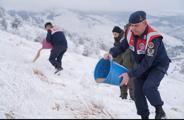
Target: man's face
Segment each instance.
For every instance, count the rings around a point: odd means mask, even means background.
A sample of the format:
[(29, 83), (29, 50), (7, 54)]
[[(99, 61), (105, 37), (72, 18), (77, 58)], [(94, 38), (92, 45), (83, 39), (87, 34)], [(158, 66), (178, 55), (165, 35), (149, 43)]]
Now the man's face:
[(130, 25), (130, 27), (134, 35), (138, 35), (139, 36), (144, 32), (147, 25), (147, 24), (146, 20), (143, 21), (139, 23), (133, 24)]
[(113, 32), (113, 34), (114, 38), (118, 38), (119, 37), (119, 33), (115, 32)]
[(48, 30), (52, 28), (52, 26), (51, 25), (47, 25), (45, 29)]

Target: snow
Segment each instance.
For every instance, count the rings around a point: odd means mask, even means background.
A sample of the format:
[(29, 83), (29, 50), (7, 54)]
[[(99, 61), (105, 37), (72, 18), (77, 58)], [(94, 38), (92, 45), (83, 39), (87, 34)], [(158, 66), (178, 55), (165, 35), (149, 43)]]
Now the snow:
[[(93, 68), (98, 59), (89, 58), (79, 55), (72, 53), (66, 53), (63, 63), (64, 61), (64, 70), (59, 77), (53, 74), (54, 70), (48, 61), (48, 57), (49, 51), (47, 50), (43, 51), (41, 56), (35, 64), (31, 62), (37, 50), (40, 46), (39, 44), (29, 41), (17, 36), (1, 31), (1, 35), (0, 48), (5, 51), (1, 56), (1, 61), (0, 65), (3, 66), (0, 70), (0, 85), (1, 89), (0, 110), (0, 118), (7, 118), (8, 115), (14, 118), (114, 118), (123, 115), (129, 116), (133, 118), (133, 116), (128, 114), (135, 109), (131, 101), (126, 101), (122, 102), (119, 97), (119, 90), (118, 88), (105, 85), (98, 85), (94, 82), (93, 77)], [(118, 110), (114, 106), (118, 106), (122, 105), (122, 103), (126, 104), (125, 107), (126, 112), (117, 111)], [(130, 110), (126, 110), (127, 107), (130, 107)], [(116, 105), (113, 101), (117, 101)], [(114, 90), (116, 94), (112, 93)], [(135, 112), (134, 114), (135, 118), (136, 116)], [(121, 112), (121, 114), (117, 113)]]
[(163, 37), (163, 42), (167, 45), (171, 47), (174, 47), (183, 45), (182, 41), (173, 37), (170, 36), (166, 34), (162, 33)]
[[(86, 16), (79, 15), (79, 13), (70, 11), (63, 9), (62, 12), (57, 11), (54, 17), (52, 22), (61, 27), (65, 32), (71, 34), (66, 36), (69, 44), (69, 48), (63, 59), (63, 65), (64, 69), (60, 76), (53, 74), (55, 70), (48, 61), (50, 50), (43, 50), (39, 59), (34, 64), (32, 61), (37, 51), (41, 47), (40, 43), (33, 42), (36, 40), (42, 39), (47, 33), (42, 29), (28, 21), (22, 21), (22, 25), (16, 30), (12, 30), (10, 23), (13, 21), (13, 17), (7, 16), (5, 18), (9, 24), (7, 32), (0, 30), (0, 49), (1, 53), (0, 58), (0, 96), (1, 94), (0, 103), (0, 118), (115, 118), (141, 118), (136, 113), (136, 109), (133, 101), (129, 100), (123, 100), (119, 97), (120, 93), (119, 87), (105, 84), (97, 84), (93, 78), (94, 66), (106, 51), (103, 51), (111, 47), (113, 43), (113, 37), (111, 31), (115, 23), (103, 16), (90, 14)], [(171, 64), (167, 75), (163, 80), (159, 88), (165, 104), (164, 108), (167, 114), (168, 118), (184, 118), (184, 97), (182, 93), (184, 89), (184, 75), (180, 72), (179, 72), (184, 64), (183, 60), (183, 53), (175, 57), (181, 59), (181, 61), (175, 59)], [(166, 45), (167, 49), (170, 48), (183, 45), (182, 41), (173, 37), (169, 34), (163, 34), (164, 38), (163, 40)], [(154, 108), (150, 105), (149, 106), (151, 114), (150, 118), (154, 118), (155, 112)], [(89, 56), (87, 57), (81, 55), (86, 48)], [(167, 21), (160, 21), (160, 19), (149, 19), (153, 21), (159, 21), (167, 25)], [(44, 21), (48, 21), (45, 14), (43, 16)], [(175, 30), (183, 27), (181, 26), (176, 26)], [(102, 46), (98, 46), (100, 44), (104, 46), (102, 50)], [(166, 29), (163, 25), (164, 31)]]
[[(120, 93), (119, 87), (94, 83), (93, 74), (95, 65), (105, 52), (105, 50), (112, 46), (113, 39), (111, 31), (115, 23), (103, 16), (95, 15), (89, 15), (85, 17), (74, 12), (64, 10), (59, 15), (54, 17), (53, 22), (61, 27), (65, 32), (69, 32), (71, 36), (67, 35), (67, 39), (69, 44), (69, 48), (63, 59), (63, 65), (64, 69), (60, 76), (53, 74), (55, 70), (50, 64), (48, 60), (50, 50), (43, 50), (39, 59), (34, 64), (32, 61), (37, 51), (41, 47), (40, 43), (33, 42), (35, 39), (39, 40), (47, 33), (41, 28), (28, 22), (23, 21), (23, 25), (16, 30), (12, 30), (10, 23), (14, 20), (9, 15), (6, 19), (9, 24), (7, 32), (0, 30), (0, 49), (1, 53), (0, 58), (0, 96), (1, 94), (0, 103), (0, 118), (115, 118), (141, 118), (136, 113), (136, 109), (133, 101), (129, 100), (123, 100), (119, 97)], [(184, 62), (174, 60), (171, 64), (168, 73), (169, 75), (164, 78), (159, 88), (165, 104), (164, 108), (167, 114), (168, 118), (184, 118), (184, 98), (182, 93), (184, 89), (184, 75), (179, 72)], [(164, 39), (164, 43), (169, 47), (183, 46), (182, 41), (171, 36), (163, 33)], [(150, 105), (149, 106), (151, 114), (150, 118), (154, 118), (155, 112), (154, 108)], [(80, 54), (87, 48), (90, 57), (85, 57)], [(100, 48), (99, 43), (105, 46), (103, 50)], [(183, 54), (180, 54), (179, 58), (183, 58)], [(47, 21), (44, 14), (42, 17)], [(89, 53), (93, 51), (98, 53)], [(155, 21), (159, 21), (159, 19), (155, 19)], [(167, 24), (167, 21), (162, 21)]]
[[(85, 57), (79, 54), (70, 51), (66, 53), (63, 59), (63, 65), (64, 69), (60, 76), (53, 74), (54, 70), (48, 61), (49, 50), (43, 50), (40, 57), (36, 63), (32, 63), (32, 59), (41, 45), (32, 41), (29, 41), (22, 37), (6, 32), (0, 30), (0, 49), (1, 53), (0, 60), (0, 93), (1, 97), (0, 102), (0, 118), (141, 118), (136, 113), (136, 109), (133, 101), (129, 100), (122, 100), (119, 96), (120, 92), (118, 87), (104, 84), (96, 84), (93, 78), (93, 71), (98, 58)], [(175, 68), (175, 63), (172, 63), (169, 72), (169, 76), (165, 77), (160, 86), (161, 94), (165, 103), (164, 108), (169, 118), (184, 118), (184, 112), (183, 108), (184, 106), (183, 85), (184, 87), (183, 75), (177, 73), (177, 78), (175, 73), (170, 72)], [(150, 118), (154, 118), (154, 108), (149, 105), (151, 114)], [(70, 41), (69, 46), (73, 45)]]

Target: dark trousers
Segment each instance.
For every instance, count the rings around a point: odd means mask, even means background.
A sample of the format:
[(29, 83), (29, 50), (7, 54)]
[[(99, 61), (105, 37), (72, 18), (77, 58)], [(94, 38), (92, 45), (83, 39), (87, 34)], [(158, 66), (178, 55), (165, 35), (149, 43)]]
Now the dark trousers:
[(147, 75), (144, 75), (139, 78), (136, 78), (134, 81), (135, 90), (134, 88), (135, 103), (137, 110), (137, 114), (143, 116), (149, 116), (149, 112), (148, 105), (146, 99), (147, 98), (151, 105), (154, 106), (163, 105), (163, 102), (161, 98), (160, 94), (158, 90), (159, 85), (165, 74), (165, 73), (155, 68), (150, 70)]
[(61, 46), (55, 46), (51, 51), (49, 59), (50, 63), (57, 69), (62, 68), (62, 60), (63, 56), (67, 49)]

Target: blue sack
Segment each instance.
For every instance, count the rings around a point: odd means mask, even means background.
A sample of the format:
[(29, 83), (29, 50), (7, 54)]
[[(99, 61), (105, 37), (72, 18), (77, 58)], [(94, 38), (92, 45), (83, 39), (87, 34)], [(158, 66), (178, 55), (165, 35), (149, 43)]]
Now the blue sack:
[(94, 75), (95, 81), (98, 83), (105, 83), (113, 85), (120, 86), (120, 84), (122, 80), (123, 79), (118, 77), (123, 73), (127, 72), (128, 70), (128, 69), (121, 65), (111, 60), (109, 60), (101, 59), (97, 64), (95, 68)]

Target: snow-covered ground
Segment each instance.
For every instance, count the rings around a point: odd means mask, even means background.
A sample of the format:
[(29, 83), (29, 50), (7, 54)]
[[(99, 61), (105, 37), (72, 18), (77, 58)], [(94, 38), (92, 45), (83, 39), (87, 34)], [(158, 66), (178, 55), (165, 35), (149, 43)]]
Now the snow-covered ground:
[[(60, 76), (53, 74), (54, 70), (48, 61), (49, 50), (44, 50), (36, 63), (31, 63), (37, 51), (41, 46), (40, 44), (25, 39), (16, 35), (2, 31), (0, 31), (0, 49), (1, 53), (0, 58), (0, 96), (0, 118), (140, 118), (136, 113), (134, 102), (130, 100), (122, 100), (119, 96), (120, 92), (118, 87), (102, 84), (95, 83), (93, 76), (93, 71), (98, 59), (87, 57), (71, 52), (67, 52), (64, 57), (63, 62), (64, 72), (63, 70)], [(165, 77), (160, 86), (161, 95), (162, 95), (165, 102), (164, 108), (169, 118), (184, 118), (184, 98), (183, 94), (184, 88), (184, 76), (178, 73), (172, 73), (176, 63), (172, 63), (169, 72), (169, 76)], [(154, 108), (150, 106), (151, 115), (150, 118), (154, 118)]]

